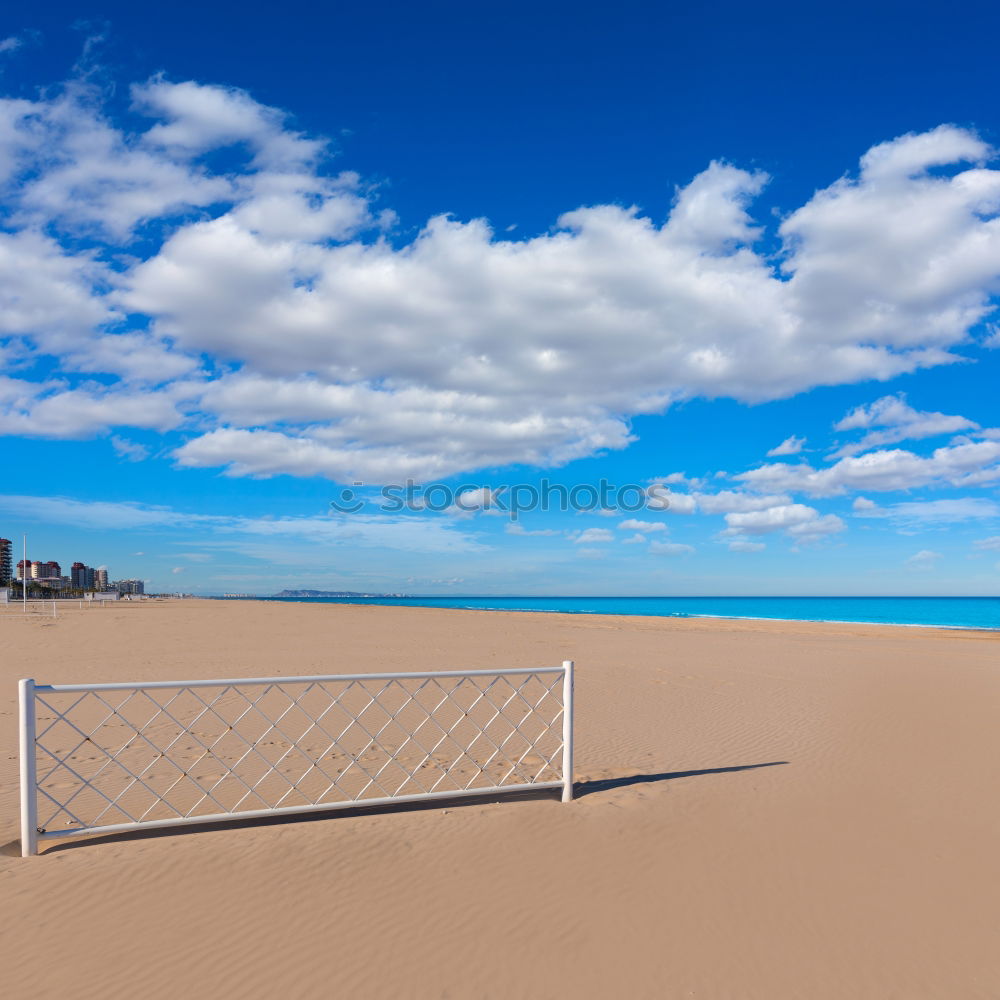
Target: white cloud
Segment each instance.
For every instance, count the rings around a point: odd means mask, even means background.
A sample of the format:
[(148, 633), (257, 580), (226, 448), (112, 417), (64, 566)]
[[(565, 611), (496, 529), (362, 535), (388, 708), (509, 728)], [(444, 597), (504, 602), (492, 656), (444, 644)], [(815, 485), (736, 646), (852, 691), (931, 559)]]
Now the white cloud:
[(753, 511), (762, 510), (791, 503), (791, 498), (784, 494), (773, 494), (767, 495), (755, 494), (739, 491), (722, 491), (715, 494), (696, 494), (696, 501), (702, 511), (709, 514)]
[(613, 532), (607, 529), (599, 528), (589, 528), (582, 531), (573, 538), (575, 544), (586, 544), (610, 542), (614, 540)]
[(833, 454), (836, 458), (854, 454), (887, 444), (913, 439), (919, 439), (977, 429), (979, 425), (965, 417), (934, 412), (923, 412), (915, 410), (906, 403), (902, 396), (886, 396), (868, 405), (856, 408), (835, 425), (836, 430), (883, 428), (869, 431), (860, 441), (844, 445)]
[[(630, 417), (658, 412), (685, 398), (724, 396), (747, 402), (783, 398), (819, 385), (880, 379), (953, 360), (951, 353), (987, 315), (1000, 270), (1000, 172), (980, 166), (991, 153), (972, 133), (947, 126), (870, 149), (856, 177), (845, 176), (790, 213), (777, 231), (782, 253), (754, 249), (763, 230), (750, 211), (767, 177), (715, 161), (678, 192), (670, 216), (662, 225), (633, 208), (602, 204), (564, 212), (551, 232), (526, 240), (496, 235), (484, 219), (431, 218), (412, 242), (396, 244), (377, 235), (387, 220), (369, 189), (351, 172), (331, 173), (326, 141), (298, 132), (285, 113), (232, 88), (157, 78), (132, 88), (134, 110), (147, 121), (126, 129), (113, 120), (98, 90), (76, 82), (32, 100), (0, 100), (0, 206), (11, 225), (0, 237), (0, 328), (27, 351), (52, 355), (59, 375), (86, 372), (111, 376), (98, 395), (121, 393), (119, 383), (189, 383), (157, 416), (117, 405), (119, 423), (91, 413), (79, 424), (53, 418), (45, 424), (50, 435), (101, 433), (109, 426), (172, 427), (186, 416), (195, 435), (176, 452), (182, 466), (223, 468), (231, 475), (293, 475), (373, 482), (433, 478), (515, 463), (550, 465), (630, 444)], [(696, 500), (687, 494), (671, 502), (674, 512), (694, 511)], [(18, 434), (28, 421), (12, 419), (0, 428)]]
[(13, 516), (53, 524), (62, 524), (84, 529), (119, 528), (123, 530), (151, 527), (165, 527), (213, 523), (214, 518), (182, 513), (167, 507), (133, 503), (117, 503), (98, 501), (80, 501), (63, 497), (45, 497), (21, 495), (0, 495), (0, 511)]
[(245, 539), (277, 539), (307, 543), (310, 547), (349, 545), (415, 552), (440, 553), (484, 552), (488, 547), (458, 528), (454, 521), (389, 515), (357, 515), (273, 518), (213, 515), (179, 511), (169, 507), (130, 503), (80, 501), (70, 498), (15, 495), (0, 495), (0, 511), (26, 520), (51, 524), (66, 524), (78, 529), (138, 530), (146, 528), (209, 529), (218, 537), (212, 544), (227, 548), (245, 546)]
[(842, 519), (832, 514), (819, 516), (812, 520), (790, 525), (787, 530), (789, 536), (802, 543), (811, 543), (845, 530), (846, 526)]
[(652, 541), (649, 546), (649, 551), (654, 554), (670, 556), (676, 556), (692, 553), (696, 550), (692, 546), (685, 544), (668, 542)]
[(559, 530), (551, 529), (541, 529), (529, 530), (524, 528), (520, 523), (514, 522), (505, 524), (505, 532), (512, 535), (521, 536), (553, 537), (560, 534)]
[(912, 569), (923, 571), (927, 571), (933, 569), (938, 560), (942, 558), (942, 554), (931, 550), (921, 550), (904, 561), (904, 565)]
[(622, 544), (630, 545), (637, 544), (645, 544), (648, 540), (646, 536), (642, 534), (637, 533), (623, 540)]
[(66, 251), (52, 238), (31, 230), (0, 232), (0, 335), (29, 338), (44, 352), (57, 355), (79, 348), (79, 341), (89, 336), (93, 330), (115, 320), (118, 316), (102, 296), (95, 293), (94, 287), (110, 280), (109, 271), (90, 253), (74, 253)]
[(645, 534), (666, 531), (666, 526), (661, 522), (653, 522), (634, 519), (626, 519), (619, 523), (618, 528), (621, 530), (645, 533)]
[(48, 99), (19, 103), (8, 137), (8, 152), (24, 178), (14, 201), (16, 220), (43, 227), (51, 223), (97, 231), (123, 240), (139, 223), (232, 199), (234, 190), (230, 179), (211, 175), (201, 168), (148, 150), (108, 122), (99, 103), (103, 95), (93, 88), (75, 81)]
[(859, 505), (860, 498), (854, 502), (855, 516), (869, 518), (886, 518), (905, 525), (922, 526), (958, 523), (975, 520), (1000, 518), (1000, 503), (984, 498), (963, 497), (926, 501), (916, 501), (902, 502), (883, 507), (866, 500)]
[(819, 516), (817, 509), (801, 504), (785, 504), (778, 506), (752, 511), (730, 513), (726, 515), (727, 531), (732, 534), (761, 534), (786, 529), (792, 526), (815, 520)]
[(149, 456), (149, 450), (144, 445), (129, 440), (113, 434), (110, 441), (115, 452), (118, 456), (134, 462), (142, 461)]
[(192, 81), (173, 83), (157, 77), (145, 84), (133, 86), (132, 95), (136, 109), (165, 120), (165, 124), (154, 125), (142, 138), (148, 146), (171, 149), (183, 155), (192, 155), (235, 144), (245, 144), (254, 152), (254, 165), (284, 172), (298, 170), (314, 161), (322, 151), (324, 143), (309, 139), (287, 128), (286, 117), (281, 111), (261, 105), (238, 88), (205, 85)]
[(780, 444), (767, 452), (767, 457), (788, 456), (800, 453), (806, 441), (805, 437), (797, 437), (793, 435), (786, 439)]
[(723, 537), (753, 536), (783, 531), (799, 542), (808, 543), (845, 530), (846, 525), (837, 515), (822, 515), (814, 508), (801, 504), (785, 504), (761, 510), (728, 513), (725, 517), (727, 527), (722, 533)]
[(975, 541), (974, 545), (977, 549), (986, 550), (1000, 551), (1000, 536), (993, 536), (987, 538)]
[(171, 571), (172, 574), (180, 574), (185, 571), (185, 567), (180, 566), (178, 567), (173, 567)]
[[(31, 386), (36, 390), (43, 390), (44, 394), (16, 396), (0, 401), (0, 434), (14, 434), (27, 437), (52, 437), (66, 439), (81, 439), (117, 426), (164, 431), (177, 427), (183, 419), (178, 410), (178, 385), (157, 391), (144, 391), (127, 388), (106, 390), (99, 383), (84, 384), (78, 388), (65, 390), (44, 385)], [(28, 387), (32, 383), (20, 383)]]
[(703, 481), (699, 478), (688, 478), (684, 472), (676, 472), (660, 477), (656, 477), (649, 481), (655, 484), (660, 484), (668, 486), (673, 485), (683, 485), (695, 489), (701, 486)]
[(745, 539), (736, 538), (729, 541), (728, 545), (729, 551), (750, 553), (764, 550), (766, 547), (765, 543), (753, 541)]
[(861, 164), (864, 178), (876, 183), (895, 184), (908, 179), (921, 176), (931, 167), (942, 166), (959, 161), (979, 163), (990, 157), (992, 149), (975, 136), (954, 126), (944, 125), (922, 134), (909, 134), (874, 147), (862, 157)]
[(23, 43), (22, 39), (15, 36), (11, 36), (0, 40), (0, 53), (7, 53), (12, 52), (21, 47)]
[(503, 490), (495, 490), (488, 487), (475, 487), (464, 490), (457, 495), (453, 506), (449, 508), (448, 513), (462, 515), (470, 515), (477, 512), (490, 513), (497, 513), (496, 504)]
[(694, 512), (697, 508), (697, 502), (695, 497), (689, 494), (682, 494), (671, 492), (667, 496), (662, 498), (667, 505), (662, 508), (655, 503), (651, 503), (651, 509), (664, 509), (676, 514), (689, 514)]
[(794, 465), (783, 463), (767, 464), (734, 477), (752, 489), (798, 492), (817, 497), (829, 497), (855, 490), (882, 492), (911, 489), (919, 486), (948, 483), (954, 486), (979, 485), (1000, 479), (1000, 441), (985, 440), (955, 444), (939, 448), (926, 458), (904, 449), (881, 450), (844, 458), (828, 468), (818, 470), (805, 463)]

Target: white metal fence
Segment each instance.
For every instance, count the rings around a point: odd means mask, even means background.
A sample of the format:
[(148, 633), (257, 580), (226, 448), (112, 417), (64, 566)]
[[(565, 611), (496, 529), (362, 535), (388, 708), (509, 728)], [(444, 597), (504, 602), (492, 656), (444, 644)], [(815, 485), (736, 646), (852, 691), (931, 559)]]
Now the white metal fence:
[(140, 683), (41, 685), (29, 679), (20, 681), (21, 855), (37, 854), (38, 840), (352, 807), (561, 787), (563, 802), (572, 799), (573, 753), (573, 663), (554, 668), (256, 678)]

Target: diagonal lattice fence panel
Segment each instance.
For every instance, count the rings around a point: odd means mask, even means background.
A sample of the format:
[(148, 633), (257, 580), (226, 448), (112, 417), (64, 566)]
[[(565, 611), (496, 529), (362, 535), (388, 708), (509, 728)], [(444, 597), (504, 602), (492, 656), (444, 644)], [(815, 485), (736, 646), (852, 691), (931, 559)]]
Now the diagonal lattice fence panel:
[(21, 681), (21, 774), (22, 854), (36, 854), (38, 839), (393, 802), (561, 786), (564, 800), (572, 796), (572, 663), (560, 667), (526, 670), (354, 675), (92, 685), (42, 685)]

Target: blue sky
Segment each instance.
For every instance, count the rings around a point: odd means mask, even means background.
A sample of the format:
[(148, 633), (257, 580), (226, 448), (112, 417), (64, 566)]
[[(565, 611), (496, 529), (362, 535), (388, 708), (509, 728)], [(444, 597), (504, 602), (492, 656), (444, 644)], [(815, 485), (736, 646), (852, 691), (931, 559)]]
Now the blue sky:
[[(1000, 320), (1000, 185), (995, 6), (928, 11), (901, 4), (841, 4), (834, 13), (795, 5), (527, 4), (388, 3), (373, 7), (137, 5), (101, 2), (0, 17), (0, 445), (8, 474), (0, 501), (0, 534), (30, 537), (30, 557), (109, 566), (112, 577), (144, 577), (155, 590), (268, 593), (294, 586), (421, 593), (616, 594), (996, 594), (1000, 586)], [(545, 480), (564, 485), (632, 485), (670, 499), (669, 508), (525, 511), (515, 520), (485, 499)], [(409, 480), (448, 487), (467, 509), (381, 508), (380, 488)], [(330, 508), (346, 487), (364, 504), (353, 514)]]

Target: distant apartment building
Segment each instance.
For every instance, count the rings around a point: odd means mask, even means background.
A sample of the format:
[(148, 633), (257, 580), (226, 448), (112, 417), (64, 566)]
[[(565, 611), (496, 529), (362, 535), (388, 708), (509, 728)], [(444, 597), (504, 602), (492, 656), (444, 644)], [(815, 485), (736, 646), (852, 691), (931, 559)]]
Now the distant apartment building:
[(111, 588), (118, 591), (122, 595), (144, 595), (144, 581), (132, 579), (130, 580), (122, 580), (116, 581), (111, 584)]
[(67, 578), (61, 575), (61, 565), (55, 561), (33, 561), (21, 559), (16, 566), (16, 580), (22, 583), (31, 584), (37, 589), (59, 590), (67, 586), (69, 582)]
[(93, 568), (87, 566), (81, 562), (74, 562), (71, 567), (71, 575), (70, 573), (71, 586), (75, 589), (91, 590), (95, 589), (96, 583), (96, 575), (97, 571)]
[[(73, 562), (68, 576), (63, 576), (60, 562), (53, 560), (19, 560), (14, 567), (12, 560), (12, 547), (9, 539), (0, 538), (0, 588), (8, 586), (15, 580), (21, 583), (28, 583), (33, 591), (39, 588), (57, 590), (69, 588), (90, 591), (108, 591), (112, 589), (107, 567), (93, 568), (81, 562)], [(130, 583), (138, 583), (140, 589), (128, 591), (132, 593), (143, 593), (142, 581), (126, 581)]]
[(17, 579), (24, 579), (37, 580), (57, 578), (61, 577), (61, 568), (59, 563), (54, 561), (34, 561), (20, 560), (17, 564)]

